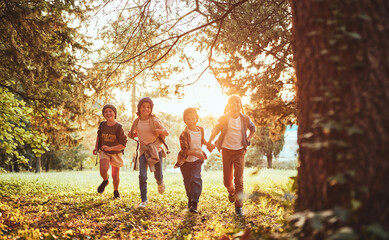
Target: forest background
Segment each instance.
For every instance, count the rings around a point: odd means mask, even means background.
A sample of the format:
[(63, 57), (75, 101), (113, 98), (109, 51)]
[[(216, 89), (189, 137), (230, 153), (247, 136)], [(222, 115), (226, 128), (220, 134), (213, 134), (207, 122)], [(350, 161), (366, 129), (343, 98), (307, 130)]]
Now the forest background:
[[(179, 149), (178, 137), (184, 126), (181, 115), (184, 109), (178, 105), (191, 87), (194, 97), (185, 107), (195, 107), (202, 113), (208, 113), (200, 120), (208, 136), (225, 106), (227, 94), (239, 94), (246, 99), (246, 110), (259, 128), (246, 162), (248, 166), (273, 166), (272, 159), (278, 156), (284, 145), (284, 132), (287, 124), (292, 124), (294, 120), (293, 107), (286, 112), (277, 113), (268, 107), (277, 108), (276, 103), (293, 105), (293, 91), (288, 93), (287, 103), (279, 94), (285, 85), (290, 85), (291, 78), (278, 78), (287, 71), (291, 72), (289, 44), (285, 36), (273, 36), (283, 42), (272, 47), (271, 37), (258, 37), (262, 44), (261, 49), (268, 48), (252, 56), (248, 53), (237, 52), (244, 42), (237, 42), (227, 49), (215, 51), (213, 61), (208, 51), (215, 49), (212, 41), (215, 33), (209, 30), (215, 27), (209, 20), (201, 20), (201, 12), (192, 11), (189, 3), (172, 1), (165, 9), (176, 18), (182, 8), (188, 11), (188, 19), (176, 19), (176, 23), (163, 23), (163, 12), (158, 10), (158, 4), (147, 1), (143, 3), (111, 1), (105, 3), (91, 2), (52, 2), (39, 1), (28, 3), (10, 1), (2, 5), (3, 22), (2, 26), (3, 44), (1, 88), (2, 94), (2, 116), (0, 166), (3, 170), (14, 171), (33, 169), (38, 172), (42, 166), (46, 171), (93, 168), (94, 160), (90, 153), (94, 147), (97, 127), (102, 120), (101, 109), (105, 103), (114, 103), (118, 108), (118, 121), (123, 124), (125, 131), (129, 130), (135, 115), (137, 101), (144, 96), (149, 96), (157, 100), (155, 111), (170, 131), (168, 142), (172, 153), (165, 163), (166, 167), (173, 165)], [(262, 6), (263, 11), (277, 10), (283, 19), (277, 23), (266, 23), (279, 25), (284, 28), (272, 30), (267, 34), (290, 34), (287, 4), (282, 2)], [(210, 156), (208, 167), (220, 169), (220, 155), (215, 153)], [(130, 140), (125, 157), (130, 164), (134, 154), (134, 144)], [(285, 49), (286, 53), (279, 51), (277, 55), (284, 55), (282, 62), (268, 53), (275, 47)], [(158, 109), (158, 99), (171, 99), (164, 111)], [(201, 104), (196, 96), (206, 89), (205, 84), (212, 95), (198, 97), (206, 99)], [(173, 32), (182, 34), (165, 41), (160, 39)], [(205, 25), (203, 30), (191, 33), (195, 25)], [(296, 167), (296, 158), (293, 163), (280, 163), (286, 167)], [(220, 67), (217, 58), (229, 59)], [(169, 28), (179, 23), (180, 27), (175, 30)], [(247, 10), (251, 15), (255, 6), (251, 6)], [(237, 34), (226, 28), (226, 34)], [(183, 38), (180, 44), (173, 39)], [(240, 56), (232, 62), (232, 55)], [(204, 10), (211, 6), (204, 5)], [(240, 74), (235, 68), (240, 67)], [(228, 70), (218, 73), (223, 68)], [(258, 101), (267, 102), (261, 105)], [(213, 166), (212, 161), (219, 166)]]

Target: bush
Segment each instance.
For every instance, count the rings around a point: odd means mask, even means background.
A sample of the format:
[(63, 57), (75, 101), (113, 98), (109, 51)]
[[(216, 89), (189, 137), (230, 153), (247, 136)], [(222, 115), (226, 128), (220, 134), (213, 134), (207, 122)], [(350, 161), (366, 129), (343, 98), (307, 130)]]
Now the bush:
[(210, 157), (206, 160), (206, 164), (204, 166), (204, 170), (222, 170), (222, 162), (221, 153), (217, 152), (218, 153), (213, 153), (208, 156)]
[(296, 170), (297, 168), (298, 162), (296, 158), (295, 160), (287, 161), (279, 161), (277, 160), (273, 161), (273, 169), (288, 170)]

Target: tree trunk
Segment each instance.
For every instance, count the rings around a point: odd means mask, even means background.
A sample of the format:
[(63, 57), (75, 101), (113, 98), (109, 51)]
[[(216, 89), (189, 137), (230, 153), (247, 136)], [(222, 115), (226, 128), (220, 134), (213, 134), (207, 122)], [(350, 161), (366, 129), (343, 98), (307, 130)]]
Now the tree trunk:
[(46, 155), (45, 170), (47, 173), (49, 171), (50, 163), (51, 158), (49, 154), (49, 156)]
[(389, 227), (389, 193), (387, 184), (389, 183), (389, 65), (389, 20), (389, 0), (364, 0), (358, 1), (348, 0), (306, 1), (292, 0), (293, 28), (292, 44), (297, 78), (299, 166), (298, 173), (298, 191), (297, 210), (309, 209), (314, 210), (332, 209), (337, 205), (353, 211), (356, 217), (354, 224), (359, 225), (379, 222)]
[(268, 166), (266, 167), (271, 168), (272, 168), (272, 161), (273, 155), (271, 151), (270, 153), (268, 153), (266, 154)]
[(41, 169), (41, 157), (36, 157), (36, 160), (35, 173), (40, 173)]

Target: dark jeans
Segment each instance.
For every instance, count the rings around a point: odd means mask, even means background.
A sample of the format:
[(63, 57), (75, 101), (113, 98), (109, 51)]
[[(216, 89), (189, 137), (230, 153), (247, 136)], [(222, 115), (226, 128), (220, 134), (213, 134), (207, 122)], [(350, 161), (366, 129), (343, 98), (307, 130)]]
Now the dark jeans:
[(191, 162), (185, 162), (180, 168), (182, 174), (186, 192), (188, 198), (193, 202), (199, 202), (199, 198), (201, 194), (202, 190), (202, 186), (201, 171), (202, 161), (198, 160), (199, 161)]
[[(147, 161), (145, 155), (143, 154), (139, 159), (139, 183), (141, 195), (142, 202), (146, 201), (147, 199)], [(163, 153), (159, 152), (159, 157), (160, 161), (156, 164), (155, 165), (155, 169), (154, 176), (157, 181), (157, 184), (161, 184), (163, 182), (162, 163), (162, 154)]]

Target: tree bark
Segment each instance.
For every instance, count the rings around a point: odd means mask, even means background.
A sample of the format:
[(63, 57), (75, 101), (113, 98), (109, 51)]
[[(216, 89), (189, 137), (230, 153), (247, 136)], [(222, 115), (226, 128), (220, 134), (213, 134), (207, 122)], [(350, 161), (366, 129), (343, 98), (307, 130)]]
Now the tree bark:
[(267, 158), (268, 168), (272, 168), (272, 160), (273, 156), (272, 151), (271, 153), (267, 153), (266, 156)]
[(40, 173), (41, 169), (41, 157), (36, 157), (36, 160), (35, 173)]
[(292, 0), (293, 30), (292, 42), (297, 81), (299, 165), (298, 172), (298, 191), (297, 210), (311, 209), (315, 211), (333, 208), (339, 206), (346, 208), (356, 216), (353, 224), (358, 225), (379, 222), (389, 228), (389, 193), (387, 184), (389, 183), (389, 58), (389, 20), (389, 0), (362, 0), (358, 1), (348, 0), (325, 0), (321, 1), (307, 0)]

